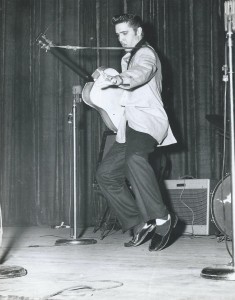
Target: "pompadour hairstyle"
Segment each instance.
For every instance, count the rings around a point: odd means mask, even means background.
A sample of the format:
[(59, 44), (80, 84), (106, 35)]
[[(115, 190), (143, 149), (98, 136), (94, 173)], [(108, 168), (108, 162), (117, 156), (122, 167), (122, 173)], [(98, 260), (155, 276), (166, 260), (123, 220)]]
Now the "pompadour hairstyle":
[(113, 16), (112, 20), (111, 21), (113, 25), (115, 25), (121, 23), (127, 23), (135, 30), (137, 30), (138, 27), (142, 27), (143, 23), (141, 17), (138, 16), (133, 14), (120, 14), (122, 15), (117, 15)]

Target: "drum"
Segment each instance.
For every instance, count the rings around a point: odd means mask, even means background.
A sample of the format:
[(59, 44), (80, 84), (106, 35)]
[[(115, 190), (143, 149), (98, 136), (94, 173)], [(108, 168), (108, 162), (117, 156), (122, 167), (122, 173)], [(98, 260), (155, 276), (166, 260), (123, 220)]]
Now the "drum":
[(212, 205), (211, 205), (213, 221), (220, 232), (232, 239), (232, 217), (231, 196), (231, 175), (229, 174), (224, 177), (224, 179), (219, 182), (215, 188), (212, 195)]

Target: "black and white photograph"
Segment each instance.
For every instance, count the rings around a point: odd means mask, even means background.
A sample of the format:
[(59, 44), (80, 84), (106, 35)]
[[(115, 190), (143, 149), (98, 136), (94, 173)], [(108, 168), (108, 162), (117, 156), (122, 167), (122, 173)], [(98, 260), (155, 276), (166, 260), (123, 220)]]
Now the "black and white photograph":
[(0, 0), (0, 257), (0, 300), (75, 300), (80, 299), (111, 300), (235, 300), (235, 171), (234, 80), (235, 58), (234, 45), (235, 23), (235, 0)]

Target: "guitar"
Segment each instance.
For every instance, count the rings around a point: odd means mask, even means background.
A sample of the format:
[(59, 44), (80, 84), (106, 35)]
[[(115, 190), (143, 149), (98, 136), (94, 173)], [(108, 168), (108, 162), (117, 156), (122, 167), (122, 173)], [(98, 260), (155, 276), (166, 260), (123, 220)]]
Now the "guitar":
[(119, 74), (115, 69), (101, 67), (95, 70), (95, 71), (91, 76), (80, 68), (80, 67), (62, 52), (61, 49), (56, 48), (53, 42), (48, 39), (45, 35), (41, 35), (36, 40), (42, 49), (49, 51), (76, 73), (80, 76), (87, 82), (84, 87), (82, 91), (82, 98), (85, 103), (98, 111), (107, 127), (113, 132), (117, 132), (119, 126), (120, 120), (123, 115), (124, 111), (124, 107), (120, 106), (119, 102), (123, 93), (123, 90), (117, 87), (113, 86), (103, 89), (97, 86), (101, 78), (101, 72), (107, 76), (114, 76)]
[(119, 125), (121, 119), (124, 113), (125, 108), (120, 105), (120, 100), (123, 94), (123, 90), (115, 86), (111, 86), (107, 88), (101, 88), (97, 85), (101, 79), (101, 72), (104, 72), (106, 76), (115, 76), (119, 74), (115, 69), (109, 68), (99, 67), (92, 75), (94, 82), (90, 82), (86, 83), (82, 91), (82, 98), (85, 103), (90, 106), (96, 109), (100, 114), (104, 122), (108, 128), (114, 132), (117, 132)]

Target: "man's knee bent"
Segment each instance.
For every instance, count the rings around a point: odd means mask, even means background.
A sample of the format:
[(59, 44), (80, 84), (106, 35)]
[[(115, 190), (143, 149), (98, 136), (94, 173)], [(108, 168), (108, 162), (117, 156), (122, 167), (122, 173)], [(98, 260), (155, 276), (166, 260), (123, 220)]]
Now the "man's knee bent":
[(133, 153), (129, 155), (128, 155), (127, 159), (127, 163), (129, 166), (134, 164), (134, 165), (140, 161), (141, 160), (148, 161), (148, 153), (142, 152), (135, 152)]

